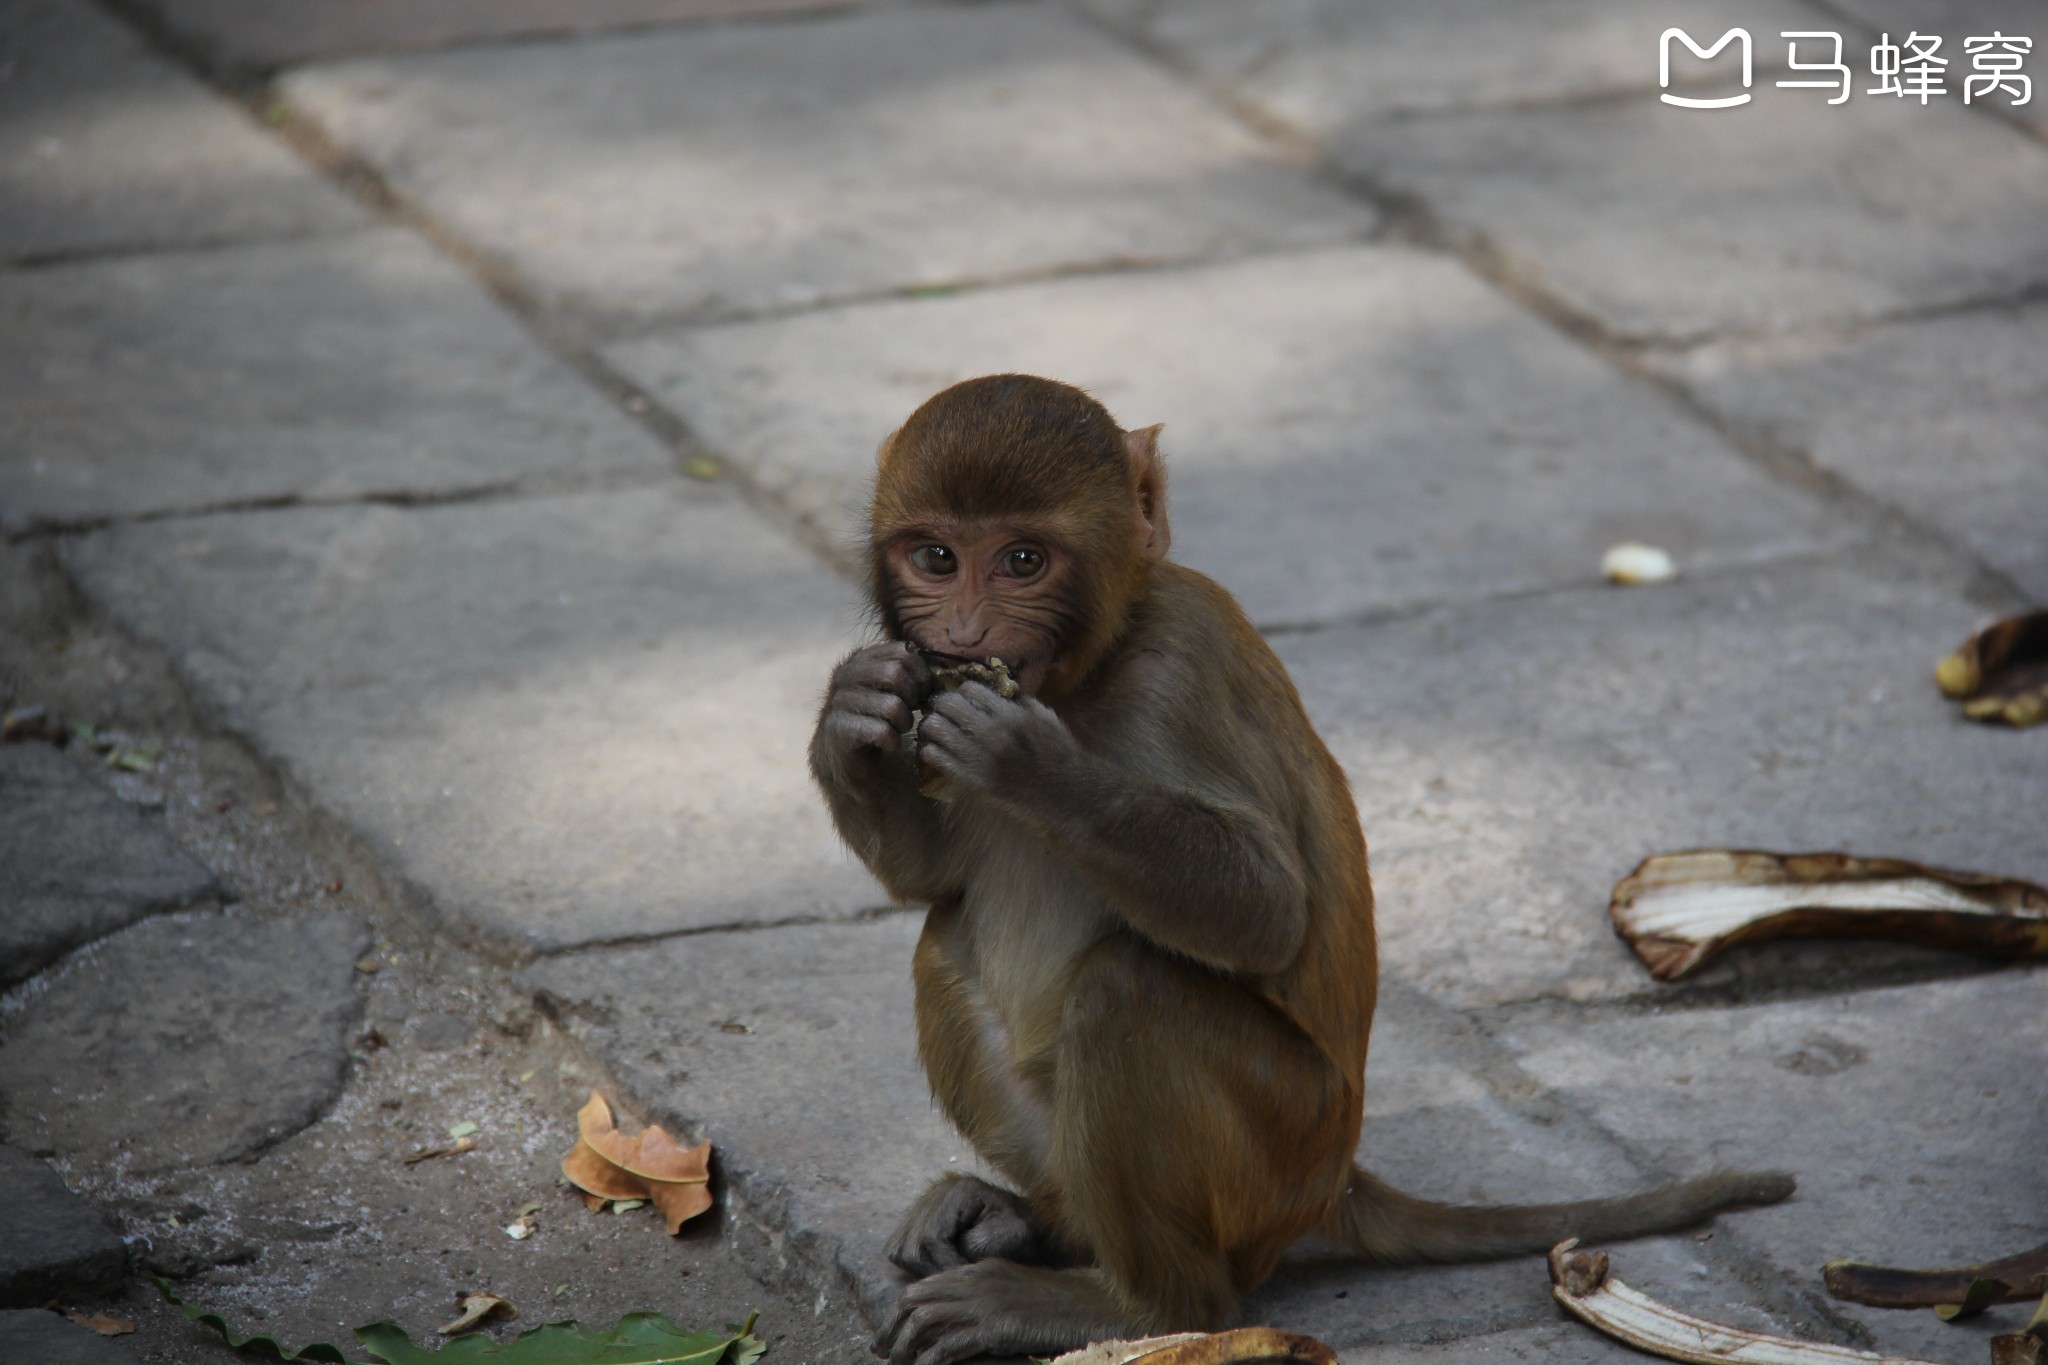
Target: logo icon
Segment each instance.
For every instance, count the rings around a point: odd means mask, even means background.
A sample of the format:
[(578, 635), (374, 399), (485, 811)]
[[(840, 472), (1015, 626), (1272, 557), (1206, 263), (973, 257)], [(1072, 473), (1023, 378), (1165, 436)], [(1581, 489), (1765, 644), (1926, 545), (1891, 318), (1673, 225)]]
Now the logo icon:
[[(1673, 27), (1665, 30), (1659, 39), (1660, 85), (1667, 91), (1659, 96), (1663, 102), (1684, 108), (1715, 109), (1732, 107), (1748, 103), (1752, 97), (1748, 90), (1753, 82), (1751, 35), (1745, 28), (1730, 28), (1711, 47), (1703, 48), (1682, 28)], [(1740, 41), (1744, 94), (1711, 99), (1680, 96), (1669, 93), (1671, 52), (1674, 38), (1682, 42), (1699, 59), (1710, 60), (1736, 39)]]

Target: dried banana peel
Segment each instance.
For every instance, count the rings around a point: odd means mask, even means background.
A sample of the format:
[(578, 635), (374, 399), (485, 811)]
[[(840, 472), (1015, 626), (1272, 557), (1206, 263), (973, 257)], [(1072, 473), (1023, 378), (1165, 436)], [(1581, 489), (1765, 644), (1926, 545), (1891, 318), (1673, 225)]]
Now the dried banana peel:
[(1989, 1302), (2020, 1302), (2048, 1295), (2048, 1242), (2027, 1252), (1974, 1266), (1926, 1270), (1882, 1266), (1847, 1260), (1830, 1261), (1822, 1270), (1826, 1288), (1836, 1297), (1870, 1306), (1890, 1308), (1920, 1308), (1970, 1304), (1973, 1290), (1980, 1301), (1987, 1292), (1977, 1287), (1988, 1282), (1999, 1285), (1998, 1296)]
[(1696, 1365), (1936, 1365), (1928, 1362), (1760, 1333), (1691, 1316), (1649, 1298), (1610, 1276), (1607, 1254), (1576, 1252), (1576, 1238), (1554, 1246), (1549, 1255), (1554, 1297), (1567, 1312), (1606, 1334), (1642, 1351)]
[(1202, 1333), (1180, 1334), (1135, 1340), (1098, 1342), (1056, 1358), (1050, 1365), (1337, 1365), (1335, 1351), (1315, 1338), (1270, 1327), (1251, 1327), (1213, 1334)]
[(1703, 850), (1651, 856), (1614, 887), (1609, 910), (1616, 930), (1660, 980), (1679, 980), (1726, 947), (1739, 943), (1805, 936), (1881, 938), (2002, 958), (2048, 957), (2048, 889), (2023, 881), (1934, 868), (1904, 860), (1854, 857), (1836, 853), (1780, 854), (1743, 850)]
[(1995, 1335), (1990, 1342), (1992, 1365), (2048, 1365), (2048, 1294), (2044, 1294), (2029, 1323), (2020, 1333)]
[(1961, 702), (1964, 715), (1973, 720), (2022, 727), (2048, 720), (2048, 610), (2039, 610), (2007, 618), (1973, 635), (1938, 665), (1934, 677), (1944, 695)]

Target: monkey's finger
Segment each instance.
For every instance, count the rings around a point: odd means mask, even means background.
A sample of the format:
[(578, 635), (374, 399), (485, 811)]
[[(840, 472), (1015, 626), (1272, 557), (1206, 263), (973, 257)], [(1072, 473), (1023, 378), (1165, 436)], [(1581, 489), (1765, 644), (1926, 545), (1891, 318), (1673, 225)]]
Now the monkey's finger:
[(899, 732), (909, 729), (911, 722), (911, 707), (906, 700), (894, 692), (858, 687), (842, 687), (833, 692), (829, 704), (834, 713), (870, 716), (887, 721)]
[(893, 693), (914, 704), (928, 692), (930, 685), (930, 670), (924, 660), (898, 643), (860, 652), (849, 658), (835, 673), (834, 687), (847, 686), (879, 689)]
[(841, 749), (871, 748), (890, 753), (901, 748), (901, 734), (887, 721), (877, 717), (839, 711), (828, 718), (827, 725), (833, 741)]
[[(989, 702), (1001, 703), (994, 693), (978, 684), (970, 683), (957, 690), (933, 696), (928, 711), (934, 718), (942, 718), (967, 732), (972, 732), (988, 724), (995, 718)], [(976, 696), (977, 691), (985, 695)]]
[(929, 717), (919, 734), (918, 762), (933, 775), (954, 781), (971, 788), (982, 789), (986, 787), (983, 762), (971, 739), (950, 728), (941, 727), (942, 738), (935, 742), (927, 735), (932, 723)]
[[(972, 1321), (969, 1306), (947, 1297), (912, 1304), (899, 1320), (889, 1356), (892, 1365), (909, 1365), (929, 1358), (936, 1339), (942, 1338), (949, 1331)], [(905, 1298), (908, 1302), (920, 1287), (935, 1283), (927, 1280), (906, 1291)]]
[(967, 1258), (955, 1241), (943, 1236), (932, 1235), (920, 1242), (918, 1252), (922, 1274), (928, 1275), (969, 1263)]

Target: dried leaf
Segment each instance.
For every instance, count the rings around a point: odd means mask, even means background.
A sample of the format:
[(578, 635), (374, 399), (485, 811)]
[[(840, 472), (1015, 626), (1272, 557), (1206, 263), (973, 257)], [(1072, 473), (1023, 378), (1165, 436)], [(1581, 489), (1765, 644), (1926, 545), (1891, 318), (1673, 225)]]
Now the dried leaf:
[(497, 1295), (486, 1292), (468, 1292), (457, 1295), (458, 1316), (437, 1328), (437, 1333), (446, 1337), (473, 1330), (490, 1318), (515, 1319), (518, 1315), (516, 1308), (507, 1300)]
[(1963, 703), (1963, 714), (1972, 720), (2022, 727), (2048, 720), (2048, 608), (2006, 618), (1971, 636), (1936, 668), (1935, 679), (1944, 694)]
[(1608, 1335), (1651, 1354), (1699, 1365), (1876, 1365), (1928, 1365), (1932, 1363), (1754, 1332), (1705, 1320), (1678, 1311), (1641, 1294), (1609, 1274), (1594, 1255), (1575, 1252), (1577, 1238), (1554, 1246), (1549, 1255), (1554, 1297), (1567, 1312)]
[(1617, 931), (1660, 980), (1677, 980), (1732, 944), (1801, 936), (1845, 936), (1882, 938), (2003, 958), (2048, 957), (2048, 889), (2018, 880), (1940, 869), (1899, 859), (1860, 858), (1838, 853), (1777, 854), (1750, 850), (1697, 850), (1649, 857), (1615, 887), (1609, 910)]
[(70, 1320), (103, 1336), (115, 1336), (133, 1333), (136, 1329), (134, 1322), (102, 1313), (86, 1313), (78, 1311), (71, 1311), (64, 1314)]
[(1990, 1339), (1991, 1365), (2048, 1365), (2048, 1342), (2030, 1333), (1996, 1335)]
[(562, 1162), (563, 1175), (588, 1195), (611, 1200), (646, 1198), (661, 1212), (672, 1235), (678, 1231), (682, 1223), (710, 1208), (712, 1201), (708, 1186), (709, 1141), (689, 1149), (682, 1148), (658, 1125), (651, 1125), (630, 1139), (618, 1130), (611, 1106), (595, 1091), (578, 1116), (579, 1140)]
[(468, 1136), (446, 1146), (418, 1151), (405, 1157), (404, 1164), (413, 1165), (425, 1160), (441, 1156), (462, 1154), (476, 1149), (479, 1144), (475, 1136)]
[(2048, 1365), (2048, 1293), (2045, 1293), (2026, 1327), (2021, 1333), (1993, 1336), (1990, 1345), (1993, 1365)]
[(34, 740), (60, 744), (68, 738), (67, 730), (42, 705), (30, 705), (8, 710), (0, 718), (0, 743), (14, 743)]
[(450, 1139), (458, 1141), (479, 1131), (479, 1127), (475, 1122), (463, 1121), (451, 1126), (447, 1131)]
[(1830, 1261), (1823, 1269), (1824, 1284), (1835, 1297), (1875, 1307), (1918, 1308), (1967, 1303), (1977, 1284), (1998, 1281), (2003, 1287), (1998, 1302), (2018, 1302), (2048, 1295), (2048, 1243), (2023, 1253), (1974, 1266), (1925, 1270), (1882, 1266), (1847, 1260)]

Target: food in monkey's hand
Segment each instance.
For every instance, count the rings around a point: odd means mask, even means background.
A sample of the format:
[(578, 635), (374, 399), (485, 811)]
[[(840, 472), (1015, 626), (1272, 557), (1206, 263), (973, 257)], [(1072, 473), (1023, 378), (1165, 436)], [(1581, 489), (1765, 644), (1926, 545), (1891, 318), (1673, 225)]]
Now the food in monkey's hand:
[(968, 682), (980, 682), (990, 687), (1005, 699), (1014, 699), (1020, 691), (1006, 662), (992, 656), (984, 664), (971, 661), (963, 661), (957, 664), (937, 667), (932, 670), (932, 678), (936, 687), (945, 691), (953, 691)]
[[(934, 686), (939, 691), (955, 691), (968, 682), (981, 682), (1005, 699), (1016, 699), (1020, 689), (1005, 661), (996, 657), (989, 657), (985, 664), (963, 659), (953, 663), (934, 667), (930, 672)], [(920, 794), (937, 801), (948, 802), (952, 799), (943, 777), (935, 777), (919, 785)], [(927, 712), (919, 711), (915, 715), (906, 746), (914, 764), (916, 761), (916, 744), (918, 733)], [(925, 650), (927, 657), (935, 659), (956, 657)]]

